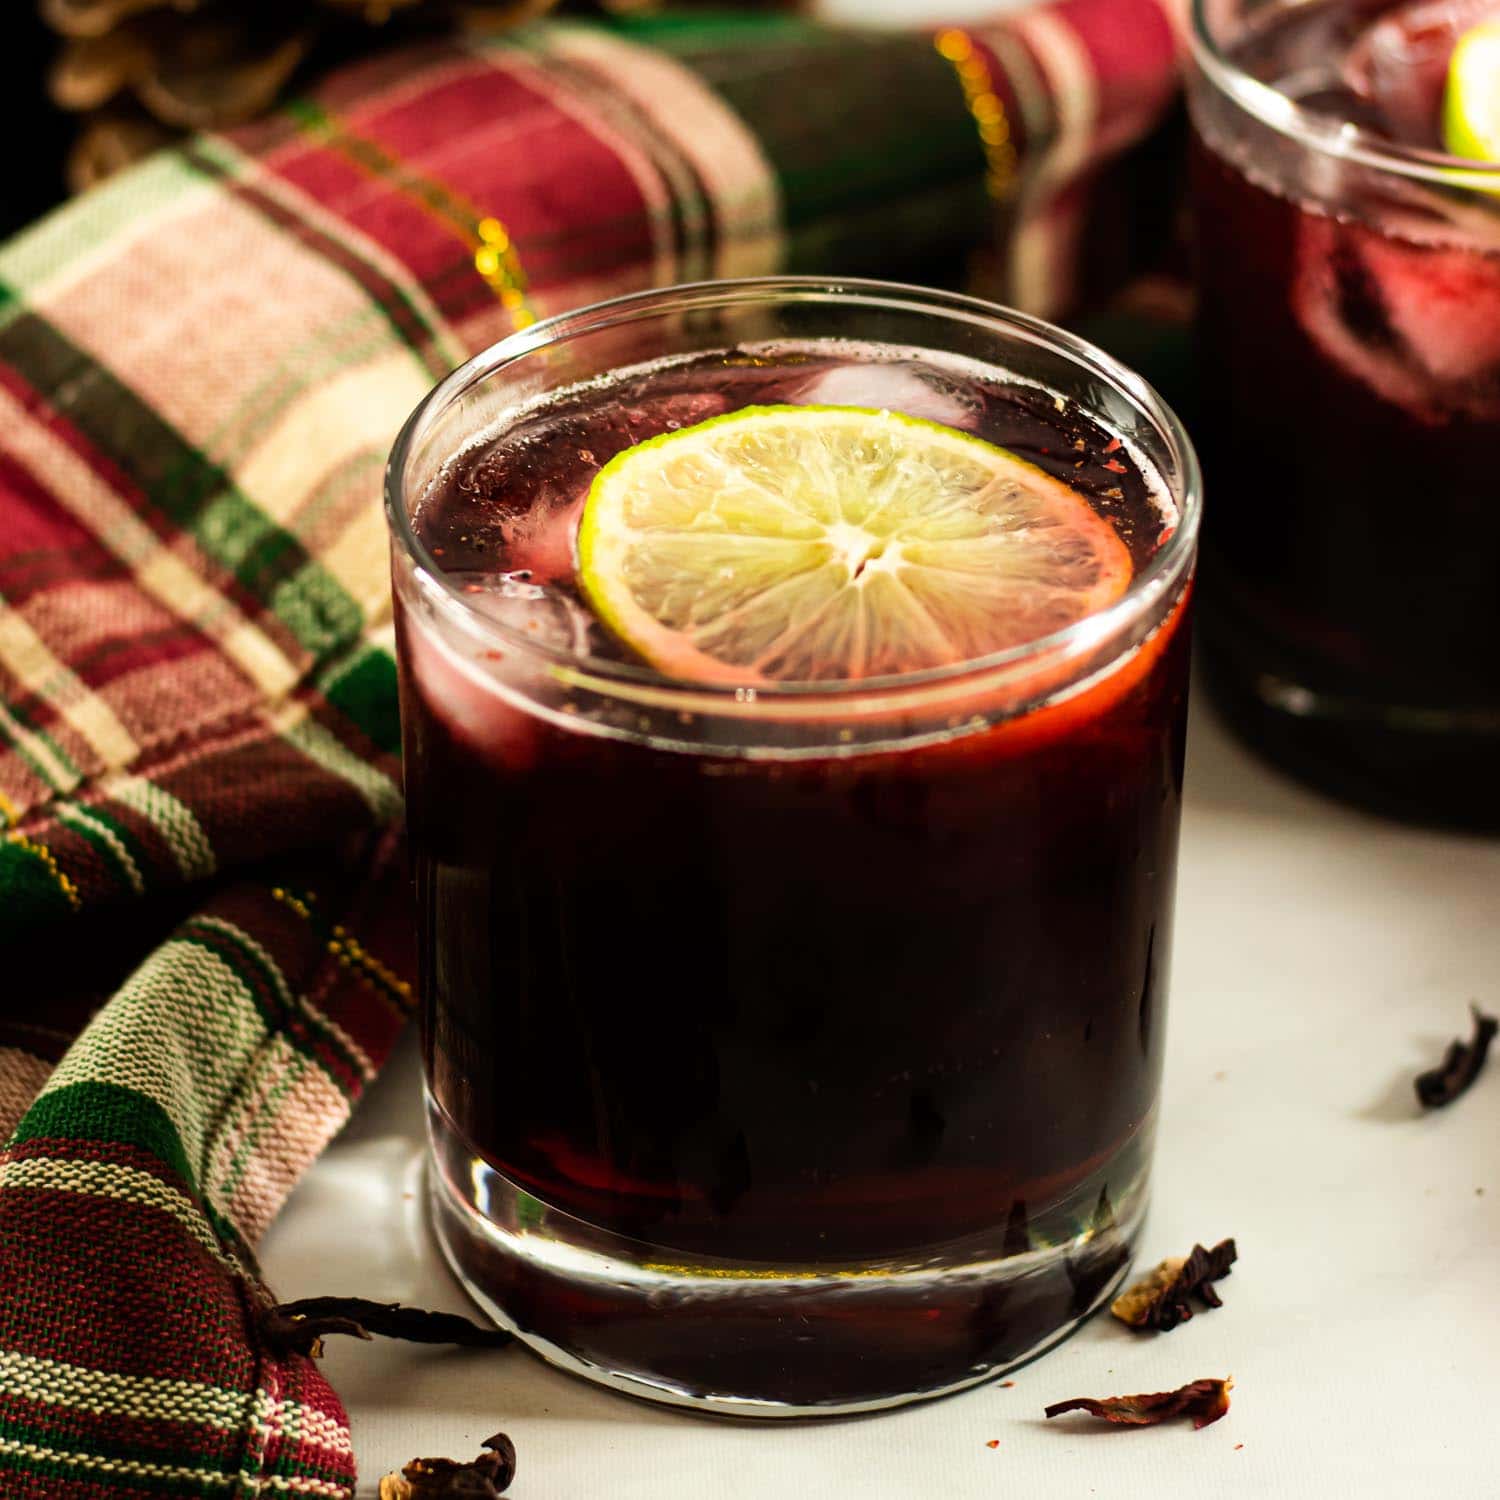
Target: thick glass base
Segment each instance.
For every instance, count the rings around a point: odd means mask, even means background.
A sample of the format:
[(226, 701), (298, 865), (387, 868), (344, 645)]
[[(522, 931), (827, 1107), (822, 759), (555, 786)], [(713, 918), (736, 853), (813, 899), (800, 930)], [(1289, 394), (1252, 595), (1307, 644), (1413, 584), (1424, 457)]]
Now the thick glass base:
[(933, 1247), (915, 1259), (854, 1266), (737, 1264), (692, 1257), (613, 1234), (539, 1203), (474, 1153), (440, 1112), (430, 1108), (432, 1212), (439, 1242), (456, 1276), (482, 1309), (548, 1361), (572, 1373), (638, 1397), (726, 1416), (799, 1418), (871, 1411), (940, 1396), (997, 1376), (1056, 1344), (1114, 1295), (1126, 1274), (1146, 1210), (1146, 1176), (1105, 1190), (1093, 1179), (1077, 1205), (1084, 1228), (1061, 1243), (1022, 1249), (969, 1241)]
[(1293, 663), (1277, 662), (1245, 641), (1242, 633), (1205, 622), (1197, 658), (1212, 700), (1231, 729), (1253, 749), (1316, 789), (1383, 815), (1417, 823), (1482, 832), (1500, 831), (1500, 709), (1455, 711), (1371, 701), (1354, 693), (1331, 690)]

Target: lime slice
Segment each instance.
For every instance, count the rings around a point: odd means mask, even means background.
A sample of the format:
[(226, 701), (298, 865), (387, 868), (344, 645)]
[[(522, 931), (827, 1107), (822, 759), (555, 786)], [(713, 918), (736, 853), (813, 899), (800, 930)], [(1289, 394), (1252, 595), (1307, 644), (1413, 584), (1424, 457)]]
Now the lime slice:
[(1106, 607), (1128, 587), (1133, 565), (1115, 530), (1076, 491), (1005, 450), (936, 423), (884, 411), (834, 406), (764, 406), (745, 409), (648, 440), (619, 454), (596, 475), (583, 511), (578, 538), (579, 582), (598, 618), (648, 662), (673, 677), (719, 683), (842, 681), (904, 673), (970, 660), (1041, 637)]
[(1471, 28), (1461, 36), (1450, 59), (1443, 106), (1443, 132), (1445, 149), (1453, 155), (1486, 162), (1500, 162), (1500, 20), (1493, 20)]

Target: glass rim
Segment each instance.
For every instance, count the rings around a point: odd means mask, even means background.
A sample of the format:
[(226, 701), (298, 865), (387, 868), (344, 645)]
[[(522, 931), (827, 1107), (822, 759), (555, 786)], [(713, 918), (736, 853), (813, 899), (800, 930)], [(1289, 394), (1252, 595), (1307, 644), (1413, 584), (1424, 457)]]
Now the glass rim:
[[(438, 382), (406, 419), (393, 445), (384, 476), (385, 511), (390, 534), (422, 579), (480, 635), (502, 641), (519, 656), (550, 661), (556, 675), (575, 685), (619, 697), (677, 707), (690, 698), (696, 711), (737, 711), (782, 700), (810, 707), (812, 701), (844, 703), (985, 681), (987, 687), (1048, 657), (1082, 658), (1123, 634), (1157, 605), (1174, 598), (1191, 572), (1202, 505), (1202, 478), (1194, 447), (1179, 417), (1146, 380), (1096, 346), (1039, 318), (959, 293), (871, 279), (806, 276), (769, 276), (699, 281), (629, 293), (537, 321), (483, 349)], [(407, 505), (406, 472), (413, 455), (436, 420), (469, 390), (530, 355), (571, 338), (674, 312), (749, 305), (768, 301), (818, 302), (944, 316), (998, 332), (1018, 334), (1102, 378), (1129, 400), (1152, 426), (1170, 456), (1178, 480), (1168, 488), (1178, 513), (1175, 527), (1110, 606), (1045, 636), (977, 658), (902, 674), (834, 682), (769, 683), (753, 687), (672, 679), (651, 667), (594, 656), (539, 641), (485, 613), (445, 574), (416, 534)]]
[[(1484, 162), (1387, 139), (1360, 127), (1311, 112), (1272, 86), (1252, 76), (1227, 56), (1214, 35), (1207, 16), (1208, 0), (1191, 0), (1190, 44), (1195, 67), (1225, 96), (1263, 124), (1310, 150), (1442, 187), (1478, 192), (1500, 192), (1500, 162)], [(1316, 0), (1299, 0), (1287, 9), (1302, 9)]]

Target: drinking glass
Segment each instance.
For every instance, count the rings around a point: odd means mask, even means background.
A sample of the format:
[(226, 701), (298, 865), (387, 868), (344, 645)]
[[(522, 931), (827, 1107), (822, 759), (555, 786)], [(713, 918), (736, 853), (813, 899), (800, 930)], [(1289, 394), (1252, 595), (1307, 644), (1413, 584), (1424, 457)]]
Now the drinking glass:
[(1475, 164), (1377, 133), (1344, 76), (1356, 38), (1385, 7), (1362, 0), (1195, 0), (1191, 105), (1193, 123), (1203, 450), (1218, 499), (1205, 543), (1202, 645), (1208, 685), (1232, 724), (1265, 754), (1333, 793), (1403, 816), (1481, 828), (1500, 827), (1500, 660), (1492, 644), (1500, 630), (1500, 514), (1493, 463), (1500, 448), (1500, 165)]
[[(553, 1363), (637, 1395), (742, 1416), (796, 1416), (884, 1407), (965, 1386), (1031, 1356), (1108, 1299), (1123, 1277), (1146, 1207), (1160, 1077), (1181, 792), (1190, 585), (1200, 501), (1196, 459), (1176, 418), (1140, 379), (1088, 344), (1034, 319), (960, 296), (873, 283), (777, 278), (642, 293), (539, 323), (481, 354), (442, 382), (409, 419), (388, 472), (410, 836), (418, 901), (433, 1218), (450, 1265), (480, 1306)], [(671, 679), (493, 610), (426, 549), (419, 511), (453, 479), (453, 461), (557, 391), (593, 379), (604, 404), (620, 368), (722, 350), (715, 399), (745, 405), (741, 380), (788, 346), (860, 364), (860, 350), (896, 348), (1023, 387), (1057, 421), (1088, 421), (1152, 473), (1163, 491), (1130, 586), (1110, 607), (1040, 639), (975, 661), (890, 678), (745, 689)], [(505, 523), (524, 533), (530, 496), (523, 483)], [(1083, 460), (1070, 448), (1048, 459), (1070, 474)]]

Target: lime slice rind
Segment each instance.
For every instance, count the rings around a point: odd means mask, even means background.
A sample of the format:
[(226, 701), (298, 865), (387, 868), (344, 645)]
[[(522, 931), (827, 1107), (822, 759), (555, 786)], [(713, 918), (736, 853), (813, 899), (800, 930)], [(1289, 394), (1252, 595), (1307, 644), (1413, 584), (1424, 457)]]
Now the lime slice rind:
[(1076, 491), (1012, 453), (966, 433), (893, 412), (854, 407), (752, 406), (652, 438), (617, 455), (594, 477), (578, 535), (578, 580), (586, 600), (605, 626), (646, 661), (670, 677), (729, 685), (847, 682), (951, 666), (1031, 641), (1106, 607), (1127, 588), (1132, 570), (1129, 554), (1113, 529)]
[(1444, 148), (1452, 155), (1480, 162), (1500, 165), (1500, 20), (1489, 21), (1472, 28), (1461, 35), (1450, 59), (1443, 103), (1442, 127)]

